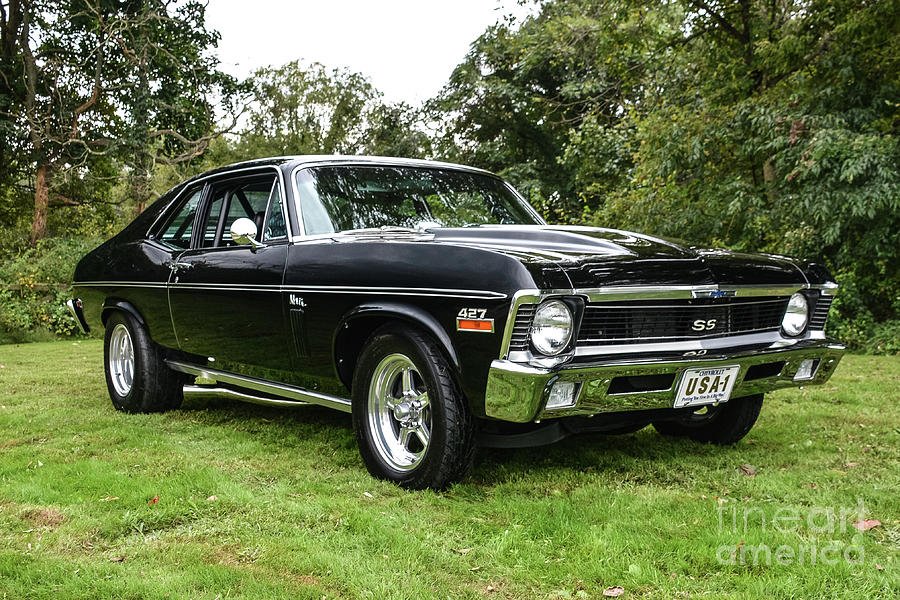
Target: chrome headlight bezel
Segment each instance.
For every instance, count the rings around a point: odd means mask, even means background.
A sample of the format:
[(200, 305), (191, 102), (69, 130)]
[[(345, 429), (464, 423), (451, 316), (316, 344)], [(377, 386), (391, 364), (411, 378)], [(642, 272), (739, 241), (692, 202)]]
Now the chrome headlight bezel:
[(782, 319), (781, 328), (782, 333), (788, 337), (797, 337), (803, 334), (808, 328), (810, 317), (810, 312), (809, 301), (805, 294), (797, 292), (791, 296)]
[(562, 353), (570, 346), (574, 330), (574, 316), (572, 310), (567, 303), (560, 299), (555, 298), (546, 300), (536, 307), (529, 331), (529, 337), (531, 345), (539, 354), (546, 356), (557, 356)]

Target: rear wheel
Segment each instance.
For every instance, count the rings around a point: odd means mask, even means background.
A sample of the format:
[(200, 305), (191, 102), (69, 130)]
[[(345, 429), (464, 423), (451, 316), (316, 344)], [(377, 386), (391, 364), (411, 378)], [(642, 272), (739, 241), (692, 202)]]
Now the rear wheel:
[(106, 325), (104, 352), (104, 361), (107, 386), (112, 403), (117, 410), (134, 413), (160, 412), (178, 408), (183, 400), (182, 389), (184, 378), (166, 366), (162, 351), (150, 338), (145, 328), (131, 314), (117, 311), (109, 316)]
[(716, 406), (705, 406), (674, 420), (657, 421), (653, 423), (655, 430), (664, 435), (688, 437), (696, 441), (725, 445), (738, 442), (752, 429), (759, 415), (763, 401), (763, 394), (741, 398), (737, 398)]
[(371, 337), (358, 362), (353, 378), (353, 423), (361, 455), (372, 476), (392, 481), (411, 489), (433, 488), (441, 489), (463, 477), (471, 466), (474, 454), (474, 425), (465, 400), (451, 376), (449, 364), (434, 341), (416, 330), (397, 326), (389, 326), (378, 331)]

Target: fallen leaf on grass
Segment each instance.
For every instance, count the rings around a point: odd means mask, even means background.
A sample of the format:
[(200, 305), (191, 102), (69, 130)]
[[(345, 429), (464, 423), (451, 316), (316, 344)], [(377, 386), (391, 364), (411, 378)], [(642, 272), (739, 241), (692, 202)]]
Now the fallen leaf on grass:
[(158, 494), (148, 501), (148, 505), (153, 505), (158, 503), (159, 501), (159, 496)]
[(739, 543), (732, 552), (729, 558), (731, 560), (735, 558), (737, 554), (738, 550), (744, 546), (745, 542), (746, 541), (742, 540)]
[(462, 548), (460, 549), (453, 549), (453, 551), (463, 555), (468, 553), (473, 549), (471, 548)]
[(618, 597), (624, 594), (625, 591), (623, 587), (619, 586), (613, 586), (607, 588), (603, 590), (602, 595), (606, 597)]
[(110, 562), (114, 562), (119, 563), (123, 562), (127, 559), (126, 558), (125, 556), (122, 556), (118, 557), (113, 557), (109, 559)]
[(876, 519), (866, 519), (852, 524), (852, 526), (860, 531), (866, 531), (871, 529), (883, 525), (880, 521)]
[(744, 475), (748, 477), (752, 477), (756, 476), (757, 472), (755, 468), (751, 465), (747, 464), (740, 465), (740, 472)]

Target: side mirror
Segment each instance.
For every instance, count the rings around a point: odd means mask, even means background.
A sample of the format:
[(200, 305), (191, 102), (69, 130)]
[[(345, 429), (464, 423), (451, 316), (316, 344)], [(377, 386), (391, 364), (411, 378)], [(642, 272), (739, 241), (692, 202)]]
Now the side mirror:
[(232, 240), (239, 245), (250, 245), (256, 249), (265, 246), (256, 240), (258, 234), (257, 227), (254, 221), (248, 218), (238, 218), (231, 224), (230, 231)]

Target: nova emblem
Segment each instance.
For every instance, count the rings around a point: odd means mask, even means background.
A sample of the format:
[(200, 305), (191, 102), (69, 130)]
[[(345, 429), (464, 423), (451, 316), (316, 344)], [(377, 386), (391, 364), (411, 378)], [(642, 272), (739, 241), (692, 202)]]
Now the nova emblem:
[(290, 294), (288, 300), (289, 305), (304, 308), (306, 307), (306, 303), (302, 297), (294, 294)]
[(697, 331), (710, 331), (715, 329), (717, 323), (717, 319), (710, 319), (708, 320), (695, 320), (692, 325), (692, 330)]

